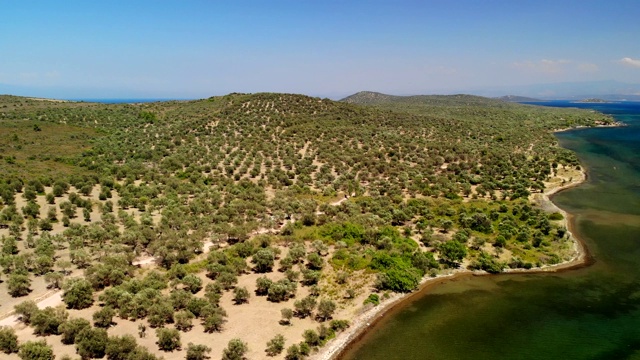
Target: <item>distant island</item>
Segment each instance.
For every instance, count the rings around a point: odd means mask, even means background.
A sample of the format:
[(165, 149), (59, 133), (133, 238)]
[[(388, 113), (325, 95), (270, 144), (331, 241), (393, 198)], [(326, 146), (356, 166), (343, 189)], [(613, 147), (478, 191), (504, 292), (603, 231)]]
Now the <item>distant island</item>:
[(612, 101), (610, 101), (598, 98), (589, 98), (587, 99), (580, 100), (578, 101), (574, 101), (577, 103), (612, 103)]

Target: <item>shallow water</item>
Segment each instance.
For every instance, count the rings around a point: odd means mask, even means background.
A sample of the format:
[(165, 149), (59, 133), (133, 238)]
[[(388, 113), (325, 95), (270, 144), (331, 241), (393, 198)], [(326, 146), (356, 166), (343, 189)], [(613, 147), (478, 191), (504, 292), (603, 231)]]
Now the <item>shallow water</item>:
[(560, 133), (558, 137), (562, 145), (575, 151), (588, 170), (588, 181), (579, 187), (564, 191), (553, 197), (555, 203), (575, 216), (576, 232), (585, 242), (595, 261), (591, 266), (553, 274), (506, 274), (495, 276), (468, 276), (433, 287), (394, 310), (343, 355), (346, 359), (640, 359), (640, 103), (604, 104), (573, 104), (555, 102), (551, 105), (593, 108), (611, 114), (629, 127), (585, 129)]

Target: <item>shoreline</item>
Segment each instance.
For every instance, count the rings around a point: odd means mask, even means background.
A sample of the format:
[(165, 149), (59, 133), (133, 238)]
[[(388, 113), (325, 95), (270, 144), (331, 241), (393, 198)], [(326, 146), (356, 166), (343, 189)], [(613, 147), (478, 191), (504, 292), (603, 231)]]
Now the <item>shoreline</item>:
[[(488, 276), (493, 275), (484, 271), (472, 270), (461, 268), (446, 274), (441, 274), (434, 277), (424, 277), (421, 281), (417, 290), (407, 294), (394, 294), (389, 298), (383, 301), (377, 306), (367, 310), (352, 319), (350, 327), (330, 341), (316, 353), (311, 355), (308, 359), (317, 360), (333, 360), (340, 359), (345, 350), (364, 336), (375, 324), (384, 319), (385, 315), (402, 303), (408, 302), (411, 298), (422, 295), (428, 289), (441, 283), (448, 282), (460, 277), (473, 276)], [(586, 169), (581, 164), (580, 177), (563, 185), (557, 186), (538, 194), (530, 201), (549, 208), (562, 214), (563, 218), (562, 223), (565, 227), (569, 236), (569, 240), (573, 242), (573, 258), (553, 265), (545, 265), (541, 267), (529, 269), (507, 269), (496, 275), (513, 274), (533, 274), (562, 272), (584, 267), (590, 265), (593, 261), (584, 241), (575, 235), (575, 217), (559, 207), (551, 201), (550, 196), (583, 184), (588, 178)], [(558, 132), (565, 131), (570, 129), (556, 131)]]
[(612, 122), (614, 123), (606, 124), (598, 124), (594, 126), (583, 126), (585, 125), (578, 126), (559, 129), (553, 130), (552, 133), (557, 133), (570, 131), (577, 130), (582, 130), (592, 128), (605, 128), (622, 127), (627, 126), (625, 123), (617, 121)]

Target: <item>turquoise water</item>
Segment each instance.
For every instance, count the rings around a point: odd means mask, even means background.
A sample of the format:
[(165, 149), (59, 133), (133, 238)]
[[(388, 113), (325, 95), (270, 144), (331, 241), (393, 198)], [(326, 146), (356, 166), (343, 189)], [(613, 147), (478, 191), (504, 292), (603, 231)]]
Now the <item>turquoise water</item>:
[(629, 127), (586, 129), (561, 133), (557, 136), (562, 145), (575, 151), (588, 170), (588, 182), (579, 187), (555, 195), (553, 201), (575, 216), (576, 232), (585, 242), (594, 260), (592, 265), (555, 274), (505, 274), (494, 276), (467, 276), (432, 287), (395, 309), (342, 355), (346, 359), (640, 359), (640, 103), (604, 104), (575, 104), (552, 102), (556, 106), (575, 106), (591, 108), (611, 114)]

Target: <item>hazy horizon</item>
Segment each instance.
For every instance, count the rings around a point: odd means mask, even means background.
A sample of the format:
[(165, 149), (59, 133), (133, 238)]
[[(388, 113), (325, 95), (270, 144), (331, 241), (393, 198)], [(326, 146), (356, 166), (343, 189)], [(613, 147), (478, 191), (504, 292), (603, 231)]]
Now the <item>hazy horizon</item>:
[(541, 84), (614, 81), (630, 84), (640, 83), (640, 58), (636, 36), (640, 31), (635, 15), (640, 11), (640, 2), (624, 0), (611, 6), (598, 1), (462, 1), (451, 3), (436, 1), (353, 1), (349, 2), (243, 1), (229, 3), (200, 1), (145, 1), (96, 3), (71, 1), (61, 3), (11, 1), (3, 3), (4, 20), (0, 25), (0, 93), (60, 98), (200, 98), (236, 92), (284, 92), (338, 98), (364, 90), (400, 95), (488, 92), (492, 89), (515, 89)]

